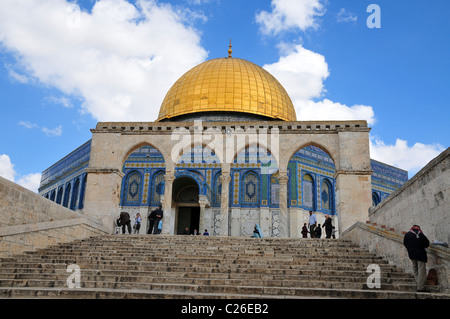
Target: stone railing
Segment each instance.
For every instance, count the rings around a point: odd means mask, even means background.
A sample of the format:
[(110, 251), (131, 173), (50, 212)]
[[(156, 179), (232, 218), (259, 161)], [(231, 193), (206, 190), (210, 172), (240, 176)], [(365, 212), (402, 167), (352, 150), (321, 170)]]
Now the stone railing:
[(72, 211), (18, 185), (0, 177), (0, 257), (6, 257), (19, 254), (25, 251), (30, 251), (61, 243), (68, 242), (78, 239), (82, 239), (107, 233), (102, 227), (102, 225), (78, 213)]
[[(349, 239), (363, 248), (367, 249), (371, 252), (381, 256), (393, 264), (412, 274), (412, 264), (408, 256), (407, 251), (403, 244), (403, 240), (405, 232), (399, 232), (392, 228), (388, 228), (384, 225), (378, 225), (375, 223), (365, 222), (367, 223), (357, 222), (342, 234), (340, 238)], [(450, 293), (450, 248), (431, 244), (427, 251), (428, 260), (427, 265), (427, 272), (431, 269), (435, 269), (437, 274), (437, 280), (438, 288), (441, 292)]]

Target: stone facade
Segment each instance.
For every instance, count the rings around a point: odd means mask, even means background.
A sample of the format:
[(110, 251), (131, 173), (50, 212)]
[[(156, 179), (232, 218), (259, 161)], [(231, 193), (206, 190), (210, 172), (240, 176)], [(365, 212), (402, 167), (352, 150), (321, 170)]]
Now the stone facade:
[[(202, 123), (200, 128), (196, 122), (132, 123), (99, 123), (93, 133), (86, 191), (85, 214), (102, 220), (105, 226), (111, 229), (120, 210), (120, 191), (123, 177), (122, 168), (129, 155), (134, 151), (144, 145), (149, 145), (157, 149), (162, 154), (165, 164), (165, 184), (163, 208), (165, 212), (163, 232), (173, 234), (175, 226), (174, 202), (172, 203), (172, 186), (176, 177), (176, 165), (179, 159), (177, 152), (189, 149), (194, 145), (196, 136), (209, 136), (214, 133), (223, 138), (203, 142), (214, 150), (220, 162), (221, 175), (231, 177), (228, 183), (232, 183), (232, 160), (247, 144), (236, 146), (230, 150), (226, 141), (229, 135), (233, 140), (243, 137), (251, 138), (263, 132), (272, 134), (268, 138), (258, 140), (258, 144), (271, 152), (278, 172), (280, 205), (278, 209), (233, 207), (228, 207), (228, 200), (222, 201), (220, 209), (221, 218), (206, 204), (202, 216), (208, 216), (208, 221), (200, 221), (202, 225), (212, 227), (220, 220), (221, 227), (220, 231), (214, 229), (214, 233), (222, 235), (250, 235), (255, 222), (259, 222), (268, 228), (268, 234), (281, 237), (297, 237), (299, 230), (292, 229), (291, 216), (297, 211), (288, 208), (288, 164), (293, 155), (300, 149), (309, 145), (316, 145), (332, 157), (336, 170), (336, 197), (337, 217), (336, 222), (342, 231), (358, 220), (363, 221), (367, 219), (367, 208), (372, 204), (371, 191), (371, 170), (368, 134), (370, 130), (365, 121), (331, 122), (254, 122), (214, 122)], [(180, 142), (183, 138), (192, 139), (180, 149)], [(222, 197), (227, 198), (227, 187), (222, 187)], [(276, 135), (276, 139), (271, 138)]]
[(70, 242), (74, 240), (105, 234), (106, 232), (102, 225), (93, 220), (53, 202), (1, 177), (0, 178), (0, 257), (15, 255), (24, 251), (28, 251), (43, 248), (63, 242)]

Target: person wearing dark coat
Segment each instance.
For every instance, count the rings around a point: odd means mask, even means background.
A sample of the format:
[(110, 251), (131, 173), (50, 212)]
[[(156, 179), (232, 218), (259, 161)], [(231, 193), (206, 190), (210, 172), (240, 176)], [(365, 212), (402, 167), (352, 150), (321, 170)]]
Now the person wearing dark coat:
[(303, 225), (301, 232), (303, 238), (307, 238), (308, 232), (309, 234), (306, 223), (304, 223), (304, 227)]
[(425, 248), (429, 247), (429, 240), (424, 234), (421, 229), (418, 225), (414, 225), (410, 230), (410, 231), (405, 234), (404, 238), (403, 243), (407, 250), (409, 259), (410, 259), (413, 265), (413, 270), (417, 285), (417, 291), (426, 291), (425, 286), (427, 275), (426, 271), (427, 255)]
[(151, 211), (147, 218), (148, 218), (148, 223), (149, 225), (148, 229), (147, 234), (152, 234), (154, 228), (155, 218), (155, 211), (157, 210), (152, 210), (154, 211)]
[(131, 224), (130, 215), (126, 212), (121, 212), (120, 215), (120, 225), (122, 225), (122, 234), (125, 234), (125, 227), (126, 225), (128, 229), (128, 233), (131, 234)]
[(330, 216), (326, 215), (325, 216), (326, 220), (322, 226), (322, 228), (325, 228), (326, 238), (331, 238), (332, 232), (332, 220)]
[(315, 238), (321, 238), (322, 232), (320, 225), (321, 224), (318, 224), (314, 231), (315, 233)]
[(158, 205), (160, 206), (154, 211), (150, 214), (153, 214), (154, 218), (153, 231), (152, 233), (154, 234), (158, 234), (158, 229), (159, 223), (163, 218), (163, 214), (162, 205)]

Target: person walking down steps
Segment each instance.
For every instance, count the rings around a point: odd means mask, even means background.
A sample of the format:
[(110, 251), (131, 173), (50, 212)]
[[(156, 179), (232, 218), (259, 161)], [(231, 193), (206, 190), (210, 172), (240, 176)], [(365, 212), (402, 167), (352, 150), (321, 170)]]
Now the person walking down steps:
[(426, 268), (427, 258), (427, 253), (425, 248), (429, 247), (429, 240), (424, 234), (421, 229), (418, 225), (414, 225), (410, 230), (410, 231), (405, 234), (403, 243), (407, 250), (409, 259), (411, 260), (413, 266), (413, 270), (417, 285), (417, 292), (423, 292), (427, 291), (425, 287), (426, 280), (427, 276)]

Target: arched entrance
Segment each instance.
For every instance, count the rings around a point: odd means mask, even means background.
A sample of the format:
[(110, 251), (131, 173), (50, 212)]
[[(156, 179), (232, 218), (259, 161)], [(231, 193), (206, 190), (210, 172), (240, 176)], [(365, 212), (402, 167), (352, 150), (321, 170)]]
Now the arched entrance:
[(175, 206), (176, 215), (175, 222), (175, 234), (185, 235), (186, 234), (194, 234), (194, 230), (199, 231), (200, 223), (199, 187), (196, 181), (189, 177), (183, 176), (175, 179), (173, 186), (173, 202)]

